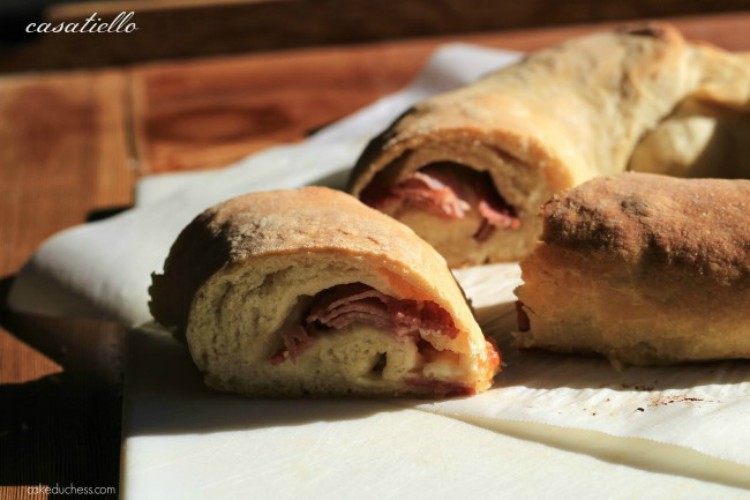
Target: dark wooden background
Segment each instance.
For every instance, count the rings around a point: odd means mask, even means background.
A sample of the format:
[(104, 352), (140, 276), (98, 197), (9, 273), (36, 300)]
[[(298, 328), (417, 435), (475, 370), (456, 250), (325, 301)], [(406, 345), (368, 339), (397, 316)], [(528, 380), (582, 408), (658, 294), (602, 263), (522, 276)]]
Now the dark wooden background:
[[(139, 29), (133, 34), (97, 34), (95, 44), (89, 34), (45, 35), (0, 53), (0, 71), (19, 71), (89, 67), (188, 57), (196, 57), (357, 43), (553, 26), (718, 13), (750, 9), (749, 0), (534, 0), (512, 1), (484, 0), (132, 0), (62, 3), (58, 0), (35, 0), (24, 3), (32, 6), (50, 2), (57, 2), (40, 15), (50, 22), (81, 21), (95, 11), (106, 21), (122, 11), (133, 11)], [(7, 37), (23, 27), (17, 23), (4, 27)]]
[[(91, 3), (57, 7), (46, 15), (51, 19), (82, 19), (95, 7), (99, 13), (137, 10), (138, 38), (42, 37), (4, 48), (0, 63), (5, 73), (0, 82), (0, 300), (16, 272), (45, 238), (60, 230), (114, 212), (132, 203), (133, 184), (143, 175), (220, 166), (271, 145), (295, 140), (408, 83), (438, 44), (456, 40), (518, 50), (532, 50), (566, 38), (619, 24), (619, 20), (669, 15), (690, 38), (707, 40), (733, 50), (750, 50), (750, 11), (674, 18), (679, 14), (744, 7), (741, 2), (649, 1), (493, 2), (485, 0), (383, 1), (372, 0), (260, 1), (221, 0), (219, 7), (199, 7), (191, 0), (164, 0), (158, 9), (143, 2)], [(64, 320), (20, 315), (0, 309), (0, 498), (44, 498), (27, 494), (28, 485), (118, 486), (120, 422), (120, 364), (124, 332), (119, 326), (71, 318)]]

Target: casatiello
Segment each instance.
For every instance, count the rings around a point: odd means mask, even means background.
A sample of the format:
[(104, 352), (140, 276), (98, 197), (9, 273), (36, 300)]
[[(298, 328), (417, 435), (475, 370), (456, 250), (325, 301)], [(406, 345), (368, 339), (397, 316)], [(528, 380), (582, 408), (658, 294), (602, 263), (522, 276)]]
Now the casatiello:
[(499, 356), (493, 344), (485, 339), (460, 289), (441, 256), (406, 226), (366, 206), (347, 194), (324, 188), (310, 187), (295, 190), (255, 193), (231, 199), (205, 211), (183, 230), (171, 249), (162, 274), (153, 275), (150, 306), (155, 319), (185, 337), (193, 359), (209, 386), (221, 390), (261, 396), (343, 395), (385, 396), (398, 395), (433, 396), (466, 395), (487, 389), (499, 367)]
[(452, 267), (520, 259), (529, 253), (541, 231), (539, 207), (555, 193), (577, 185), (595, 176), (616, 174), (628, 169), (685, 176), (750, 177), (750, 57), (702, 44), (686, 42), (677, 30), (667, 24), (653, 24), (583, 37), (530, 54), (520, 62), (493, 73), (472, 84), (418, 103), (370, 143), (359, 159), (349, 183), (349, 191), (366, 203), (409, 225), (444, 256)]

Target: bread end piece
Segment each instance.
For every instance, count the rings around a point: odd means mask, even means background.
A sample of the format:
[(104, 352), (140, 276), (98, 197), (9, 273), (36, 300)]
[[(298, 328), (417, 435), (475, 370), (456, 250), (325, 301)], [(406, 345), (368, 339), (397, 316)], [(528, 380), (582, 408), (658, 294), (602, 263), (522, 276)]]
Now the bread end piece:
[(594, 179), (566, 193), (557, 195), (543, 207), (544, 233), (532, 254), (521, 262), (524, 283), (518, 290), (520, 327), (516, 337), (521, 347), (605, 355), (615, 364), (646, 365), (750, 357), (750, 318), (746, 309), (750, 293), (750, 182), (707, 179), (685, 180), (656, 175), (631, 173), (613, 177)]

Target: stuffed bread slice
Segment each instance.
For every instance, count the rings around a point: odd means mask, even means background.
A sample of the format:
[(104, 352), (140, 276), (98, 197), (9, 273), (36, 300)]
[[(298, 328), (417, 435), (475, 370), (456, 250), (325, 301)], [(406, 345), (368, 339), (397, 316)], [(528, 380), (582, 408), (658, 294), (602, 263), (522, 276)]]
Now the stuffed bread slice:
[[(366, 203), (409, 225), (445, 257), (451, 267), (519, 259), (531, 250), (542, 229), (537, 209), (554, 193), (579, 184), (595, 176), (624, 172), (643, 137), (656, 130), (687, 97), (722, 108), (725, 113), (740, 113), (748, 123), (747, 105), (750, 97), (750, 67), (747, 56), (732, 54), (710, 46), (687, 43), (674, 28), (663, 23), (578, 38), (529, 55), (521, 62), (491, 74), (470, 85), (427, 100), (415, 106), (371, 142), (361, 156), (350, 179), (349, 190)], [(660, 139), (647, 141), (634, 166), (660, 172), (661, 164), (650, 161), (661, 156), (660, 151), (678, 141), (690, 143), (696, 139), (673, 126), (658, 132)], [(683, 172), (691, 172), (690, 162), (700, 160), (700, 144), (687, 159)], [(729, 170), (715, 164), (711, 168), (721, 171)], [(749, 158), (738, 161), (750, 164)]]
[(750, 241), (750, 180), (682, 179), (659, 175), (628, 173), (613, 177), (597, 178), (554, 198), (543, 207), (544, 229), (539, 245), (521, 262), (523, 285), (517, 288), (519, 328), (516, 338), (521, 346), (568, 352), (598, 353), (610, 359), (616, 366), (624, 364), (640, 365), (750, 357)]
[(193, 359), (209, 386), (221, 390), (261, 396), (345, 395), (383, 396), (398, 395), (434, 396), (465, 395), (488, 389), (499, 366), (499, 356), (493, 345), (485, 339), (460, 289), (441, 256), (407, 227), (364, 205), (349, 195), (325, 188), (311, 187), (296, 190), (256, 193), (234, 198), (205, 211), (183, 230), (171, 249), (161, 275), (153, 274), (150, 306), (155, 320), (179, 333), (184, 332)]

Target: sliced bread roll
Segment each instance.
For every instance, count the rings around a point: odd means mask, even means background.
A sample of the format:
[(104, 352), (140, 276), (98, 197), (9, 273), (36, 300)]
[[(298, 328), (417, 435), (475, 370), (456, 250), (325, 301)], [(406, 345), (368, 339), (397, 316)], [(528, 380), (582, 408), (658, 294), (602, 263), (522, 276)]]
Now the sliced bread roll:
[(597, 178), (554, 198), (543, 207), (544, 232), (533, 252), (521, 262), (523, 285), (517, 289), (519, 330), (516, 336), (521, 346), (567, 352), (600, 353), (617, 365), (641, 365), (750, 357), (750, 235), (750, 180), (680, 179), (658, 175), (629, 173), (613, 177)]
[(433, 396), (466, 395), (488, 389), (499, 366), (499, 356), (494, 346), (484, 338), (460, 289), (441, 256), (409, 228), (364, 205), (351, 196), (325, 188), (312, 187), (296, 190), (256, 193), (234, 198), (205, 211), (183, 230), (171, 250), (162, 274), (153, 276), (151, 309), (156, 321), (185, 335), (192, 357), (208, 385), (220, 390), (263, 396), (340, 395), (388, 396), (397, 395)]

